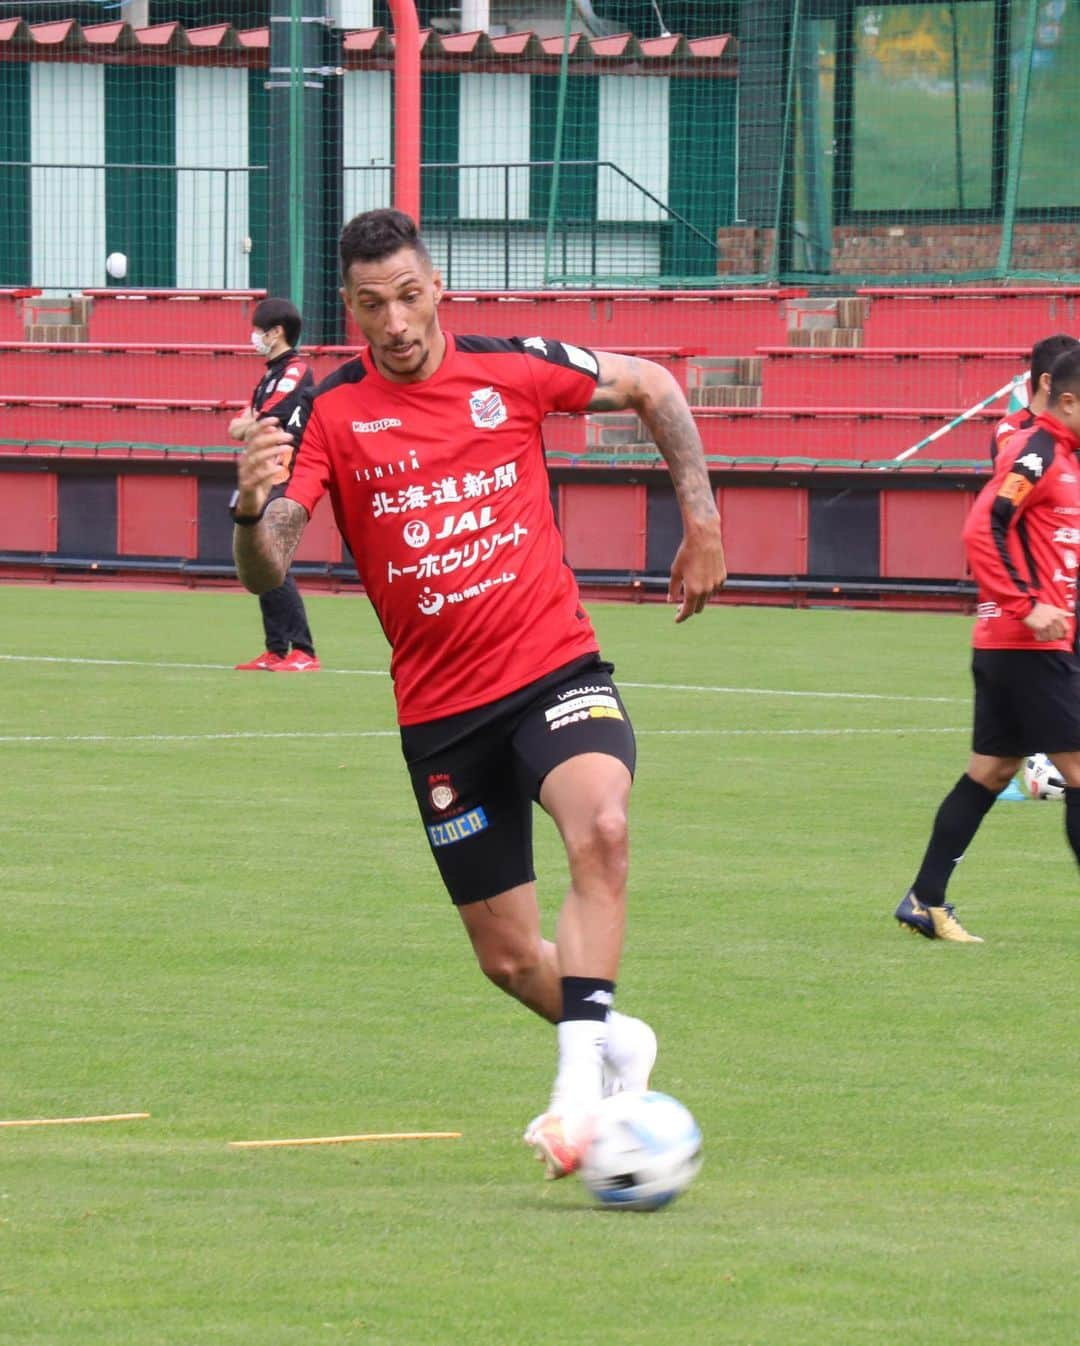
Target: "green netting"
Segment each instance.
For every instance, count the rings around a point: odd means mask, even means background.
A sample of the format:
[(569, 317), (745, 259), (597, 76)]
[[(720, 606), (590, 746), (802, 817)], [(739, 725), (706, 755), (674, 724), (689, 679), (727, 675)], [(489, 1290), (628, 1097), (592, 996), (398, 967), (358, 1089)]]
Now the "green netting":
[[(418, 4), (420, 21), (432, 29), (422, 55), (422, 224), (453, 288), (664, 287), (806, 282), (848, 292), (865, 285), (1080, 281), (1080, 189), (1063, 162), (1080, 78), (1080, 5), (1062, 0), (958, 0), (945, 4), (859, 4), (836, 0), (599, 0), (507, 6)], [(237, 289), (268, 286), (297, 298), (331, 337), (335, 235), (350, 213), (394, 201), (394, 54), (387, 37), (346, 50), (345, 32), (392, 22), (385, 0), (148, 0), (150, 23), (227, 27), (218, 41), (177, 39), (148, 52), (127, 33), (115, 39), (7, 33), (0, 62), (0, 285), (76, 290), (112, 284)], [(455, 28), (485, 7), (496, 44), (506, 18), (537, 35), (514, 51), (460, 40)], [(26, 24), (73, 19), (85, 27), (121, 17), (112, 3), (28, 4)], [(108, 276), (104, 259), (116, 251), (128, 259), (123, 276)]]

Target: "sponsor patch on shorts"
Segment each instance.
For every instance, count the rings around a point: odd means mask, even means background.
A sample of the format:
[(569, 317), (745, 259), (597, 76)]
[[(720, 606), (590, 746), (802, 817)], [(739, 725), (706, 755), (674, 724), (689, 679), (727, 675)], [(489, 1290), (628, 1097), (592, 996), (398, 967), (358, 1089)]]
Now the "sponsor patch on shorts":
[(614, 695), (608, 692), (597, 692), (578, 696), (573, 699), (550, 708), (545, 711), (545, 718), (550, 722), (562, 717), (570, 713), (593, 707), (604, 707), (618, 711), (618, 702)]
[(545, 717), (548, 722), (549, 731), (554, 731), (572, 724), (592, 719), (609, 719), (624, 720), (623, 714), (616, 697), (607, 692), (582, 695), (545, 711)]
[(488, 826), (488, 820), (482, 807), (477, 807), (456, 818), (428, 825), (427, 830), (431, 845), (436, 848), (453, 844), (485, 830)]

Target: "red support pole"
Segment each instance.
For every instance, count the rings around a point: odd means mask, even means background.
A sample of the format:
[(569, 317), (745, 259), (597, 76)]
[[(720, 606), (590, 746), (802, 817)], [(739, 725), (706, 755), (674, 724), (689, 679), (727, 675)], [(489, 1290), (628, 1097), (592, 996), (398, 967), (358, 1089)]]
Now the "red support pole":
[(420, 189), (421, 127), (419, 23), (414, 0), (388, 0), (394, 27), (395, 55), (395, 166), (394, 203), (396, 208), (410, 215), (419, 223), (421, 206)]

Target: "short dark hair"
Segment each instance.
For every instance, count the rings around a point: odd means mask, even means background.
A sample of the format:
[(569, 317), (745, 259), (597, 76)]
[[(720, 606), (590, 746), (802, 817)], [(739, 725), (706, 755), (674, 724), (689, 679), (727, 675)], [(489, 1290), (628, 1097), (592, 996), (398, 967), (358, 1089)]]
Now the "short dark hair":
[(1065, 334), (1055, 334), (1036, 343), (1031, 350), (1030, 370), (1032, 390), (1037, 391), (1042, 374), (1050, 372), (1057, 358), (1064, 353), (1080, 344), (1075, 337)]
[(1051, 385), (1049, 399), (1051, 405), (1057, 404), (1062, 394), (1068, 392), (1080, 398), (1080, 342), (1075, 344), (1057, 357), (1051, 369)]
[(380, 261), (405, 248), (411, 248), (430, 266), (430, 255), (419, 234), (416, 222), (408, 215), (396, 209), (380, 208), (357, 214), (341, 230), (339, 244), (342, 278), (347, 280), (350, 266), (357, 261)]
[(297, 308), (288, 299), (268, 297), (259, 302), (254, 311), (252, 319), (253, 326), (265, 332), (276, 326), (282, 326), (287, 343), (293, 347), (298, 341), (302, 327), (302, 317)]

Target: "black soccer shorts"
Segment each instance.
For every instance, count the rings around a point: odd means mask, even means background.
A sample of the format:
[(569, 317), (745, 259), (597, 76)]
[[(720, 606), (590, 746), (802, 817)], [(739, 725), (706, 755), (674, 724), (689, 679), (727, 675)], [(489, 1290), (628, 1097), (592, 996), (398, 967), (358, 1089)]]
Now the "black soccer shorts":
[(974, 650), (972, 662), (974, 685), (974, 720), (972, 746), (975, 753), (996, 757), (1015, 758), (1038, 752), (1049, 753), (1080, 751), (1080, 659), (1073, 652), (1026, 650)]
[(613, 667), (589, 655), (490, 705), (423, 725), (401, 727), (402, 745), (417, 802), (436, 864), (453, 903), (460, 905), (485, 900), (513, 887), (533, 881), (532, 810), (547, 774), (558, 764), (583, 753), (602, 753), (619, 758), (633, 775), (637, 756), (632, 725), (610, 675)]

